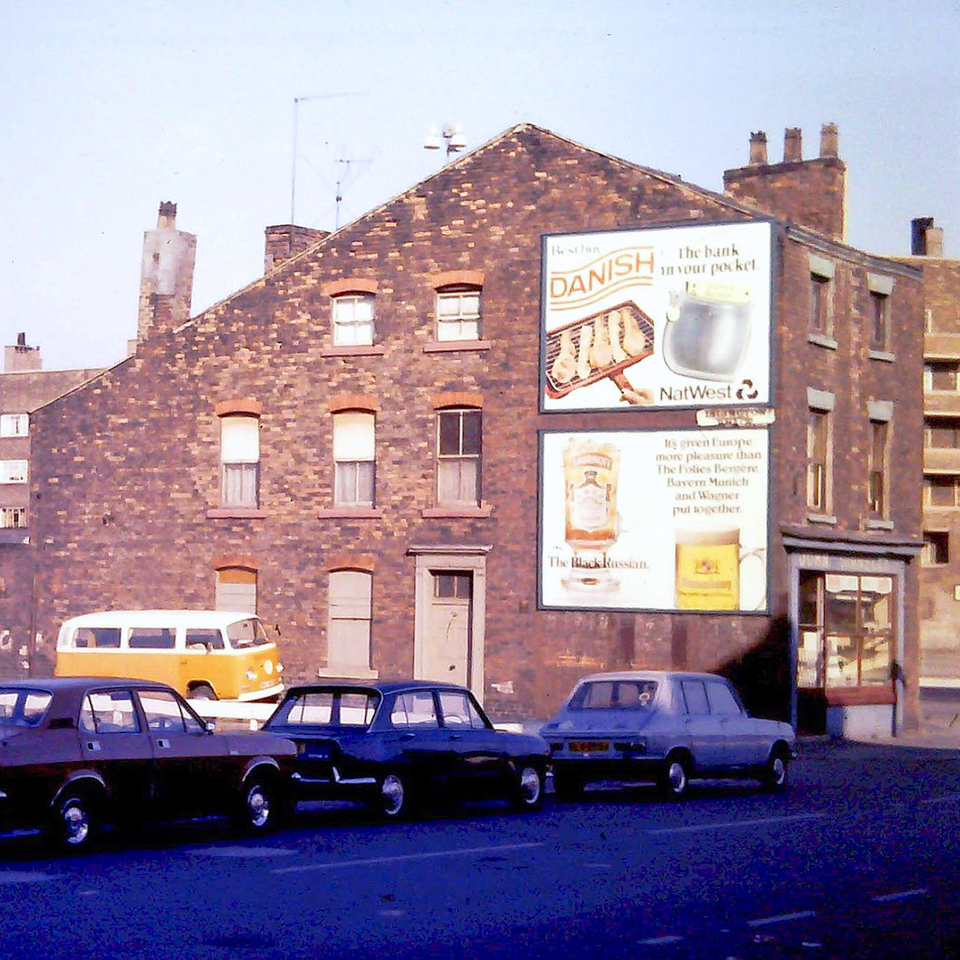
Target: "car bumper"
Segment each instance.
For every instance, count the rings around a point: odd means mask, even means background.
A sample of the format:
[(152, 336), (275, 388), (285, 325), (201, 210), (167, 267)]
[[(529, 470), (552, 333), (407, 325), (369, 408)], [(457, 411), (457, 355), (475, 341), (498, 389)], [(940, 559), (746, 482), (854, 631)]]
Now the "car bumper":
[(284, 688), (283, 683), (278, 683), (272, 686), (252, 691), (241, 693), (236, 699), (242, 702), (246, 702), (266, 700), (282, 695)]

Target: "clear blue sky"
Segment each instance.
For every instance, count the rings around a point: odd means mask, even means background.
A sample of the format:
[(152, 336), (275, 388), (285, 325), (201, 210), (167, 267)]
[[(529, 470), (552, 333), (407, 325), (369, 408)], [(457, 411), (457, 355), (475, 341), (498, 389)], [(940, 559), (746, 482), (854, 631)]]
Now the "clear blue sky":
[(319, 97), (299, 104), (296, 221), (330, 229), (337, 219), (336, 184), (341, 181), (341, 226), (438, 169), (443, 157), (421, 149), (429, 128), (457, 122), (473, 148), (520, 121), (530, 121), (597, 149), (670, 172), (709, 189), (722, 190), (722, 170), (746, 164), (750, 131), (767, 131), (771, 160), (780, 160), (784, 127), (802, 127), (805, 157), (816, 155), (821, 122), (839, 123), (841, 156), (848, 165), (848, 241), (874, 253), (907, 254), (911, 217), (932, 215), (945, 230), (947, 255), (960, 257), (960, 5), (954, 0), (807, 2), (595, 0), (364, 0), (100, 0), (0, 0), (0, 211), (0, 338), (9, 345), (21, 330), (42, 352), (45, 369), (105, 365), (123, 359), (126, 341), (135, 334), (143, 230), (154, 228), (160, 200), (178, 203), (178, 226), (199, 236), (192, 312), (196, 314), (261, 274), (265, 225), (290, 221), (294, 97)]

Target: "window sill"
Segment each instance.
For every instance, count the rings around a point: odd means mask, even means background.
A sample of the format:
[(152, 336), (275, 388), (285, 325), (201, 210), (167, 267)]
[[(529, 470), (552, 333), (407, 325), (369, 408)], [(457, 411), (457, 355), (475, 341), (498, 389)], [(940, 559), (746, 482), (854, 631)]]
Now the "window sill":
[(442, 353), (451, 352), (474, 351), (478, 352), (490, 350), (493, 346), (493, 342), (488, 340), (461, 340), (459, 341), (433, 341), (424, 345), (421, 350), (425, 353)]
[(317, 676), (321, 678), (344, 679), (374, 680), (379, 678), (379, 671), (375, 669), (365, 668), (347, 667), (345, 666), (339, 670), (335, 667), (322, 667), (317, 669)]
[(447, 518), (486, 518), (491, 515), (492, 507), (486, 503), (478, 506), (465, 505), (461, 506), (454, 505), (426, 508), (421, 511), (421, 516), (426, 519)]
[(382, 356), (385, 352), (385, 348), (381, 345), (358, 345), (340, 346), (335, 345), (322, 348), (321, 353), (321, 357), (336, 357), (347, 358), (373, 356)]
[(866, 529), (887, 530), (893, 530), (896, 526), (892, 520), (882, 519), (867, 519), (866, 524)]
[(206, 515), (206, 519), (265, 519), (267, 515), (266, 511), (256, 508), (234, 507), (224, 507), (220, 508), (212, 508), (207, 510)]
[(809, 331), (807, 337), (808, 342), (826, 349), (837, 350), (838, 346), (837, 341), (831, 336), (815, 331)]
[(867, 353), (869, 359), (878, 360), (891, 363), (896, 362), (896, 355), (892, 352), (870, 348)]
[(317, 519), (378, 519), (384, 516), (382, 508), (368, 507), (337, 506), (332, 508), (323, 508), (318, 510), (317, 515)]
[(815, 513), (808, 513), (806, 517), (807, 521), (813, 523), (819, 523), (831, 525), (837, 525), (837, 519), (835, 516)]

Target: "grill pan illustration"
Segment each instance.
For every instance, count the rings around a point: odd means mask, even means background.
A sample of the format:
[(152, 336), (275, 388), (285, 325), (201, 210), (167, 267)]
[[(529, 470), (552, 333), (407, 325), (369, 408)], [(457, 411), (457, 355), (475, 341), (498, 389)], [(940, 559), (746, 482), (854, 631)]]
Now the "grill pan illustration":
[(621, 390), (622, 398), (633, 404), (643, 404), (650, 401), (627, 380), (624, 370), (653, 353), (654, 328), (652, 319), (632, 302), (628, 301), (572, 322), (546, 334), (546, 393), (554, 400), (607, 377)]

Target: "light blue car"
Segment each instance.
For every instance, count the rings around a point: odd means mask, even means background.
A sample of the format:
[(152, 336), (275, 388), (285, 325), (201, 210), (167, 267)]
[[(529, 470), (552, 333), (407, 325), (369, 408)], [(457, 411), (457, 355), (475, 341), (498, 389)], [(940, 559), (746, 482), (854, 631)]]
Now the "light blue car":
[(577, 798), (587, 783), (601, 780), (655, 782), (667, 798), (681, 798), (694, 778), (757, 778), (768, 790), (777, 791), (785, 789), (796, 736), (788, 723), (750, 717), (730, 681), (712, 674), (680, 672), (634, 671), (588, 675), (576, 685), (563, 707), (540, 731), (550, 746), (555, 792), (560, 799)]

